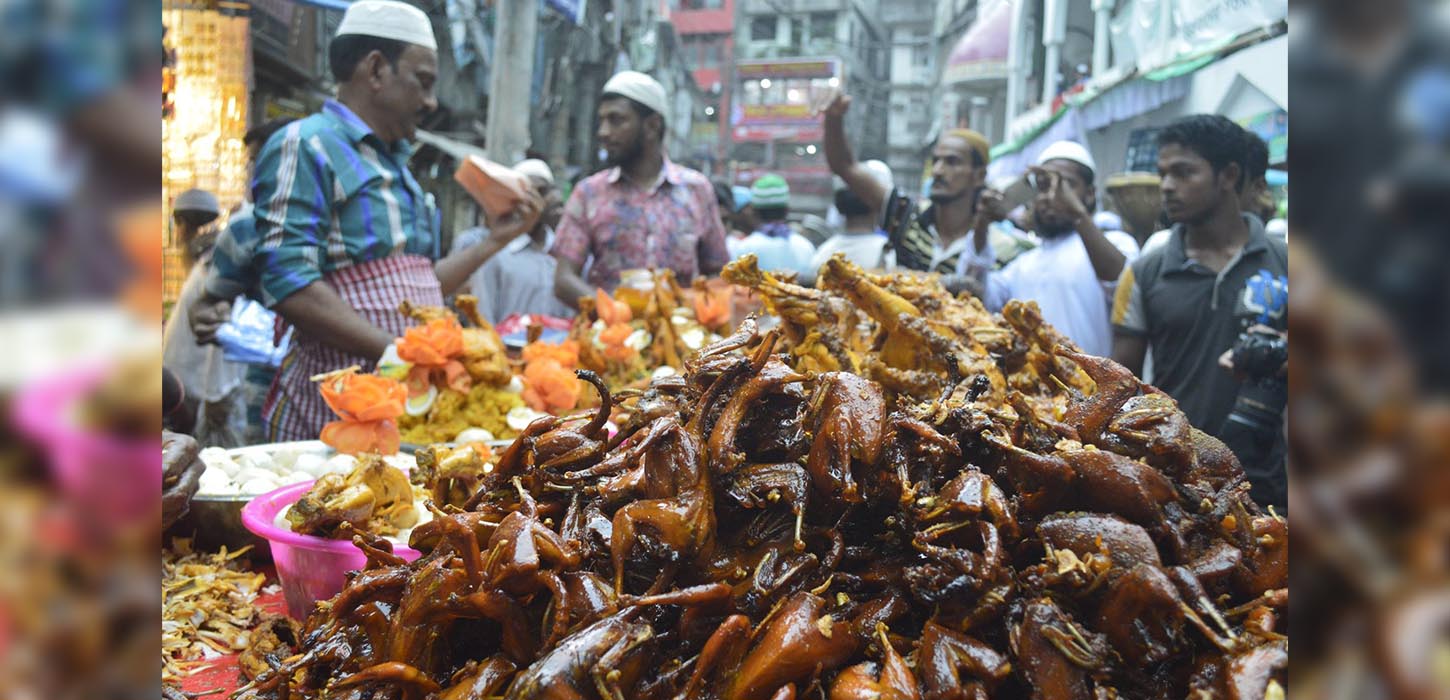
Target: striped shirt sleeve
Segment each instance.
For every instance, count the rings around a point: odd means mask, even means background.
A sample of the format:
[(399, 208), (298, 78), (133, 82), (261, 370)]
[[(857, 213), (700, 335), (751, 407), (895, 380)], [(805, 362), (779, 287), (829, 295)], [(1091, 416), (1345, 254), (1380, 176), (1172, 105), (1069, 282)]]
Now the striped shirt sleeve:
[(325, 228), (332, 219), (328, 196), (334, 177), (325, 155), (316, 151), (302, 136), (300, 124), (294, 122), (284, 132), (282, 137), (271, 140), (259, 156), (254, 187), (256, 234), (260, 242), (253, 259), (260, 272), (259, 284), (264, 302), (270, 307), (322, 278), (322, 257), (327, 254), (328, 232)]
[(1145, 336), (1148, 331), (1147, 322), (1141, 288), (1136, 277), (1134, 264), (1127, 264), (1120, 275), (1114, 295), (1111, 313), (1111, 321), (1115, 331), (1134, 336)]

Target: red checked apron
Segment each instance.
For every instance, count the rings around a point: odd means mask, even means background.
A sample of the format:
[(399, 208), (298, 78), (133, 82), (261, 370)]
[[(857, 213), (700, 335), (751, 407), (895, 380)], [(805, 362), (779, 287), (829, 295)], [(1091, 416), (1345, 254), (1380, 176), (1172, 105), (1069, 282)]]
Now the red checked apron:
[[(298, 332), (294, 334), (293, 348), (283, 361), (264, 406), (263, 414), (269, 439), (275, 441), (316, 440), (323, 426), (336, 418), (321, 397), (313, 376), (358, 364), (365, 373), (373, 371), (378, 358), (350, 355)], [(399, 338), (414, 322), (398, 311), (399, 303), (406, 300), (417, 306), (442, 306), (445, 302), (430, 258), (417, 255), (400, 255), (358, 264), (327, 274), (324, 278), (354, 310), (374, 325)]]

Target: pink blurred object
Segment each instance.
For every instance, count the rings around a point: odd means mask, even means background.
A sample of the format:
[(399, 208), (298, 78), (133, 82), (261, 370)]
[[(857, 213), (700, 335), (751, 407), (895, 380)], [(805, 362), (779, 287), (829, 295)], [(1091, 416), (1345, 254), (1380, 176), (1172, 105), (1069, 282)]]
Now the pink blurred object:
[(139, 519), (157, 517), (164, 467), (161, 459), (162, 445), (159, 434), (155, 440), (130, 440), (96, 431), (79, 424), (77, 405), (104, 381), (110, 370), (106, 367), (96, 367), (55, 376), (35, 383), (20, 391), (13, 403), (13, 421), (17, 430), (40, 445), (47, 455), (53, 478), (64, 496), (82, 511), (94, 515), (106, 525), (132, 524)]
[(553, 316), (545, 314), (527, 314), (511, 313), (496, 324), (495, 329), (501, 336), (519, 332), (525, 332), (531, 322), (539, 325), (545, 329), (549, 329), (566, 331), (570, 330), (573, 324), (573, 320)]
[[(300, 534), (275, 525), (275, 519), (283, 509), (299, 500), (312, 487), (312, 480), (287, 486), (257, 497), (242, 508), (241, 517), (244, 526), (256, 535), (268, 540), (279, 580), (284, 593), (289, 615), (298, 620), (306, 620), (316, 601), (329, 599), (342, 590), (346, 582), (346, 572), (363, 568), (367, 557), (349, 540), (335, 540)], [(395, 544), (393, 553), (408, 561), (416, 560), (422, 553), (411, 548)]]

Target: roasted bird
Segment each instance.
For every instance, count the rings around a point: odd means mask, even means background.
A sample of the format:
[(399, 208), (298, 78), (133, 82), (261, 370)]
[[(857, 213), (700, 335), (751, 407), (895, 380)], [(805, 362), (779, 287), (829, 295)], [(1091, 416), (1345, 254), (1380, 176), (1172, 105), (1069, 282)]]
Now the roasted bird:
[(325, 474), (288, 510), (286, 518), (294, 532), (325, 537), (351, 536), (351, 532), (343, 532), (344, 524), (352, 531), (390, 536), (415, 525), (419, 517), (415, 505), (414, 490), (407, 475), (375, 454), (363, 454), (354, 469), (346, 475)]
[[(971, 299), (946, 296), (929, 280), (870, 277), (835, 260), (822, 276), (827, 291), (799, 288), (738, 261), (730, 276), (750, 275), (784, 322), (764, 333), (753, 319), (683, 362), (681, 374), (656, 378), (647, 389), (611, 394), (597, 376), (581, 373), (601, 393), (600, 409), (587, 418), (537, 420), (480, 479), (460, 509), (453, 490), (438, 493), (451, 504), (413, 534), (423, 558), (405, 565), (360, 535), (370, 565), (310, 616), (296, 651), (237, 693), (243, 698), (536, 698), (760, 700), (791, 698), (1280, 698), (1287, 692), (1287, 521), (1249, 500), (1242, 471), (1222, 444), (1189, 426), (1172, 400), (1108, 360), (1080, 354), (1024, 304), (994, 318)], [(836, 353), (796, 355), (813, 330), (830, 334), (864, 362), (861, 372), (847, 372)], [(861, 304), (865, 346), (838, 324), (830, 297)], [(624, 418), (612, 439), (599, 430), (612, 407)]]

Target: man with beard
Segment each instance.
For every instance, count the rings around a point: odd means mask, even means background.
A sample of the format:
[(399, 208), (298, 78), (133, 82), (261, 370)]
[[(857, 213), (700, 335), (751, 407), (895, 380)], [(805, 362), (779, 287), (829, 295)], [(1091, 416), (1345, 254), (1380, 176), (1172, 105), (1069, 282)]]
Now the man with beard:
[[(607, 155), (608, 168), (580, 181), (566, 204), (552, 253), (558, 262), (555, 274), (555, 294), (561, 301), (576, 309), (580, 297), (592, 296), (596, 287), (610, 292), (619, 284), (621, 271), (644, 268), (672, 269), (680, 282), (688, 285), (696, 276), (716, 274), (730, 258), (712, 184), (702, 173), (672, 163), (664, 154), (665, 116), (669, 104), (663, 87), (649, 75), (626, 70), (613, 76), (605, 85), (597, 113), (599, 121), (597, 136)], [(592, 257), (587, 282), (580, 272)]]
[(1112, 331), (1109, 321), (1109, 308), (1116, 283), (1125, 263), (1137, 258), (1139, 248), (1131, 235), (1121, 231), (1101, 231), (1095, 222), (1095, 163), (1087, 149), (1074, 141), (1057, 141), (1042, 151), (1028, 175), (1036, 190), (1032, 208), (1035, 232), (1041, 240), (1040, 245), (1019, 255), (1000, 270), (993, 270), (997, 256), (989, 236), (973, 235), (972, 252), (962, 260), (959, 272), (977, 279), (985, 290), (985, 304), (996, 312), (1010, 299), (1035, 300), (1041, 307), (1043, 318), (1078, 344), (1084, 352), (1105, 357), (1112, 350)]
[(500, 222), (483, 242), (441, 259), (437, 207), (406, 166), (420, 117), (438, 107), (433, 88), (437, 75), (436, 42), (428, 15), (410, 4), (388, 0), (360, 0), (348, 6), (329, 48), (329, 65), (338, 86), (336, 100), (326, 100), (320, 112), (291, 123), (268, 139), (257, 159), (253, 186), (254, 220), (258, 244), (251, 260), (262, 300), (295, 328), (293, 347), (282, 364), (264, 407), (269, 439), (277, 441), (314, 439), (333, 417), (311, 377), (355, 364), (369, 371), (413, 321), (397, 309), (404, 299), (418, 306), (436, 306), (465, 283), (471, 272), (532, 227), (542, 205), (533, 197)]
[[(944, 133), (932, 149), (930, 207), (909, 212), (906, 226), (886, 225), (898, 268), (940, 273), (955, 278), (959, 259), (967, 250), (970, 232), (985, 232), (990, 224), (1005, 217), (999, 194), (987, 190), (983, 184), (990, 157), (990, 145), (983, 136), (969, 129), (953, 129)], [(844, 132), (844, 118), (851, 102), (851, 97), (833, 89), (825, 93), (814, 105), (814, 112), (823, 115), (824, 148), (830, 170), (882, 218), (889, 216), (890, 203), (907, 200), (899, 191), (884, 186), (863, 163), (856, 161)], [(958, 280), (946, 279), (949, 288), (960, 288)]]

